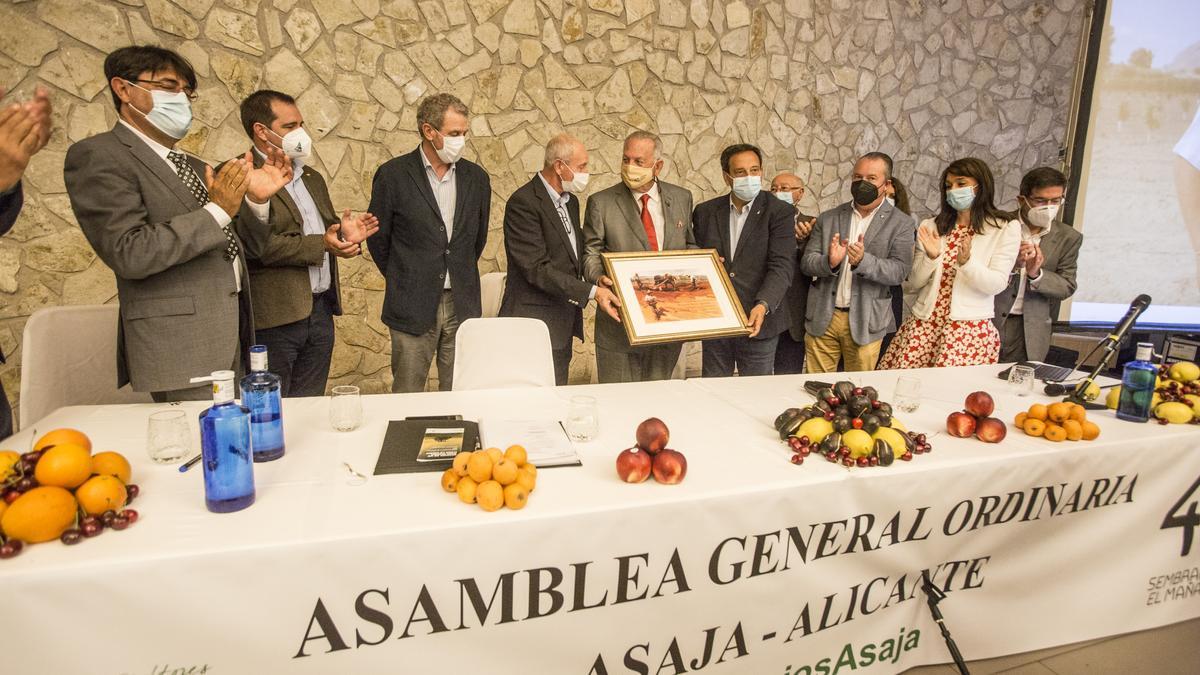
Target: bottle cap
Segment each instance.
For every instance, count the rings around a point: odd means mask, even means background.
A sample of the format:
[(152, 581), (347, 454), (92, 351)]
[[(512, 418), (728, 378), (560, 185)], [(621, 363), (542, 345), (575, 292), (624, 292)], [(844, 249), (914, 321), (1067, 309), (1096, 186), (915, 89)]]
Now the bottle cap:
[(234, 371), (230, 370), (222, 370), (218, 371), (213, 371), (208, 377), (199, 377), (191, 378), (190, 383), (197, 383), (212, 382), (213, 400), (214, 404), (219, 404), (233, 401), (235, 397), (234, 379), (235, 375)]
[(1153, 343), (1139, 342), (1137, 345), (1135, 360), (1148, 362), (1152, 361), (1153, 353)]
[(264, 345), (255, 345), (250, 348), (250, 369), (253, 371), (264, 371), (268, 370), (268, 362), (267, 347)]

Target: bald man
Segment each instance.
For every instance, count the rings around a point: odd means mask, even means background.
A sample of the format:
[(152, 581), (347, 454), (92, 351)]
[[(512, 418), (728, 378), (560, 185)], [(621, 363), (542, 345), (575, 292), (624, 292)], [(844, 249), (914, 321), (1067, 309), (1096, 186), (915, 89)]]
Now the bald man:
[(579, 140), (565, 133), (551, 139), (545, 149), (543, 169), (509, 198), (504, 215), (504, 240), (508, 263), (508, 274), (500, 311), (501, 316), (527, 317), (542, 320), (547, 326), (551, 337), (556, 385), (567, 384), (574, 337), (583, 340), (582, 308), (594, 297), (599, 308), (619, 321), (616, 295), (610, 290), (583, 280), (583, 237), (580, 231), (580, 203), (577, 194), (585, 190), (589, 182), (587, 149)]
[(801, 212), (798, 205), (805, 194), (805, 187), (801, 178), (793, 173), (783, 172), (772, 178), (770, 190), (776, 197), (793, 206), (795, 213), (794, 231), (797, 249), (794, 256), (795, 272), (792, 283), (785, 298), (791, 312), (791, 322), (787, 330), (780, 334), (776, 348), (774, 374), (794, 374), (803, 372), (805, 350), (804, 327), (808, 292), (812, 277), (805, 276), (800, 270), (799, 262), (809, 235), (816, 219)]

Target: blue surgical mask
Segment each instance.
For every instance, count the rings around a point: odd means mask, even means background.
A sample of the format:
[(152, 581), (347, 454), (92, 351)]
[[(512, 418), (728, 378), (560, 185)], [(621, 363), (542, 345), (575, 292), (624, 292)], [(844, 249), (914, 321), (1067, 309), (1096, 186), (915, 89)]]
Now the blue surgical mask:
[(975, 197), (975, 185), (965, 187), (947, 190), (946, 195), (946, 200), (949, 205), (957, 211), (966, 211), (972, 207)]
[(134, 110), (141, 114), (154, 126), (171, 138), (181, 139), (188, 133), (192, 120), (192, 113), (189, 100), (185, 92), (169, 92), (158, 90), (148, 90), (126, 80), (128, 84), (151, 94), (153, 102), (153, 106), (149, 113), (143, 113), (135, 107), (129, 106)]
[(749, 202), (756, 198), (761, 190), (761, 176), (745, 176), (733, 178), (732, 185), (733, 194), (743, 201)]
[(773, 194), (780, 200), (790, 205), (794, 205), (794, 200), (792, 192), (789, 190), (781, 190)]

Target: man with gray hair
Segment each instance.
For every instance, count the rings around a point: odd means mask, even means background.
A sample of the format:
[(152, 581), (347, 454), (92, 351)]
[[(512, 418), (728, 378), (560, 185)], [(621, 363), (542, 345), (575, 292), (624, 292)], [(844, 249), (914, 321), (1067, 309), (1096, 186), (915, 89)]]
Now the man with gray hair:
[(455, 336), (460, 322), (481, 316), (482, 306), (477, 263), (486, 243), (490, 208), (490, 178), (476, 163), (461, 158), (468, 131), (468, 107), (452, 94), (442, 93), (427, 97), (418, 105), (417, 120), (421, 144), (412, 152), (385, 162), (374, 175), (369, 211), (379, 219), (379, 233), (367, 240), (368, 248), (386, 283), (381, 321), (391, 330), (393, 392), (424, 391), (431, 363), (436, 355), (440, 390), (448, 391), (452, 384)]
[(574, 337), (583, 339), (582, 308), (594, 297), (599, 308), (618, 321), (617, 299), (612, 291), (583, 280), (583, 237), (580, 231), (580, 203), (577, 195), (585, 190), (589, 182), (587, 150), (581, 141), (567, 134), (559, 134), (551, 139), (546, 147), (543, 169), (508, 199), (504, 216), (504, 241), (508, 264), (508, 276), (499, 315), (535, 318), (544, 322), (549, 330), (553, 354), (556, 384), (567, 384)]
[[(625, 139), (622, 157), (621, 182), (589, 197), (583, 227), (585, 239), (584, 278), (601, 287), (611, 287), (614, 282), (605, 275), (601, 255), (604, 251), (653, 251), (696, 248), (691, 222), (693, 199), (688, 189), (658, 180), (663, 166), (661, 139), (649, 132), (635, 131)], [(595, 329), (597, 372), (600, 383), (669, 379), (678, 360), (681, 348), (681, 343), (632, 347), (619, 323), (604, 313), (597, 313)]]

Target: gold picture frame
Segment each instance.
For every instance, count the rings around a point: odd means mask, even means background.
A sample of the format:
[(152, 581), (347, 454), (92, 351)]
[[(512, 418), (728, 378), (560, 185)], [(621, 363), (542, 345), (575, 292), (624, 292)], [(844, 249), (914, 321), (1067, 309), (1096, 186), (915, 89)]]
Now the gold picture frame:
[(607, 252), (601, 254), (606, 273), (614, 284), (612, 289), (621, 301), (621, 319), (630, 344), (634, 346), (742, 336), (750, 335), (746, 315), (716, 249), (685, 249), (653, 252)]

